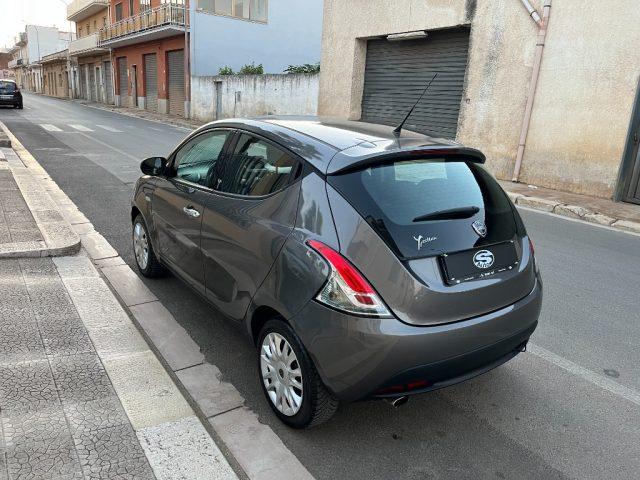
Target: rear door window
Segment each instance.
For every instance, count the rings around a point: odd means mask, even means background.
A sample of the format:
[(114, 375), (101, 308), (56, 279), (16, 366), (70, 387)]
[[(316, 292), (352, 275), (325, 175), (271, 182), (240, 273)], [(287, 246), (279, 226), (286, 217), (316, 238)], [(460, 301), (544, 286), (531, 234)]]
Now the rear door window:
[(220, 191), (233, 194), (253, 197), (269, 195), (285, 188), (295, 176), (298, 170), (299, 164), (297, 160), (285, 151), (264, 140), (249, 134), (241, 134), (232, 155), (227, 160), (220, 186)]
[[(378, 164), (365, 169), (328, 177), (329, 183), (340, 192), (401, 258), (414, 258), (470, 249), (481, 245), (510, 240), (517, 231), (510, 202), (495, 180), (479, 165), (471, 162), (429, 158)], [(487, 235), (484, 239), (474, 231), (472, 224), (475, 220), (483, 222), (487, 225)]]

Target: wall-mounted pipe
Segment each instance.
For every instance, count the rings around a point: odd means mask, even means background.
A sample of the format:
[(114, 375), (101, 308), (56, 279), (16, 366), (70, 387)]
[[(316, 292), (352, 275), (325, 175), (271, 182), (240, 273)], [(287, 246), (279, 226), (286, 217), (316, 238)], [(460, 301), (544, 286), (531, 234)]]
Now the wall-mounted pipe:
[(536, 10), (531, 4), (529, 0), (521, 0), (521, 2), (525, 8), (526, 8), (529, 15), (538, 26), (541, 27), (541, 25), (542, 21), (540, 16)]
[[(544, 0), (542, 20), (539, 23), (539, 28), (531, 80), (530, 81), (529, 91), (521, 130), (512, 181), (518, 182), (524, 154), (532, 112), (537, 86), (548, 27), (551, 7), (551, 0)], [(526, 0), (521, 0), (523, 4), (531, 4)], [(530, 14), (534, 21), (536, 17)]]

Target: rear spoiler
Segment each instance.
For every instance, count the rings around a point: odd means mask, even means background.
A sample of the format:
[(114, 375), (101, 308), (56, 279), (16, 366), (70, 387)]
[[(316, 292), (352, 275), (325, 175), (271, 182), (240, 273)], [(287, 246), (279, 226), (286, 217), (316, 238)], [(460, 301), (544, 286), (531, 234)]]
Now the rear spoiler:
[(443, 158), (447, 161), (459, 161), (463, 156), (465, 161), (481, 164), (485, 163), (486, 159), (485, 155), (477, 149), (459, 146), (451, 146), (436, 145), (432, 146), (425, 146), (407, 149), (380, 152), (380, 149), (374, 153), (366, 154), (355, 158), (347, 154), (343, 151), (336, 154), (329, 164), (326, 173), (328, 175), (334, 175), (360, 169), (372, 165), (392, 162), (400, 160), (411, 160), (421, 158), (436, 157)]

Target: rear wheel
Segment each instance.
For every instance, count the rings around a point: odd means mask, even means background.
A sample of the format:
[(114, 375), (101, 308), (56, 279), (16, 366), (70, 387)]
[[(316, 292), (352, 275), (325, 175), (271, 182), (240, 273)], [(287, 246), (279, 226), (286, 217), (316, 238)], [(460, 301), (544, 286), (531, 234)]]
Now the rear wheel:
[(149, 236), (146, 225), (142, 216), (138, 214), (133, 223), (132, 236), (133, 242), (134, 254), (139, 271), (146, 277), (152, 278), (160, 276), (164, 273), (164, 268), (160, 263), (155, 255)]
[(275, 414), (286, 424), (296, 429), (310, 428), (329, 420), (337, 409), (339, 402), (327, 389), (322, 382), (306, 350), (295, 333), (287, 323), (280, 318), (275, 318), (264, 325), (258, 340), (258, 360), (261, 384), (265, 395)]

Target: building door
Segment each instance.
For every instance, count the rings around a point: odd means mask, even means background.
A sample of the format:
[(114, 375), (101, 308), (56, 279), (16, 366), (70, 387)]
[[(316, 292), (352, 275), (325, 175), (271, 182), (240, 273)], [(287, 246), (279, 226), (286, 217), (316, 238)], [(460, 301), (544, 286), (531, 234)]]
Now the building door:
[(390, 125), (398, 125), (412, 106), (416, 102), (435, 73), (439, 74), (427, 93), (406, 123), (406, 128), (430, 135), (452, 139), (456, 137), (459, 112), (462, 99), (469, 44), (469, 29), (454, 29), (429, 32), (426, 38), (398, 41), (390, 41), (386, 39), (373, 39), (368, 42), (363, 95), (361, 120)]
[(106, 103), (110, 104), (114, 104), (113, 82), (113, 78), (111, 64), (110, 60), (103, 63), (103, 69), (105, 81), (104, 80), (105, 86), (105, 93)]
[(144, 55), (144, 71), (145, 79), (146, 101), (146, 109), (151, 111), (158, 112), (158, 92), (157, 59), (156, 54)]
[(96, 97), (95, 101), (100, 103), (103, 102), (103, 96), (102, 91), (103, 87), (101, 70), (100, 66), (95, 66), (94, 71), (95, 69), (96, 89)]
[(118, 65), (120, 105), (123, 106), (129, 106), (128, 93), (128, 76), (127, 57), (118, 58)]
[(92, 65), (88, 65), (89, 73), (89, 82), (90, 92), (88, 100), (95, 102), (97, 101), (97, 79), (95, 73), (95, 69)]
[(79, 68), (80, 73), (79, 94), (80, 98), (85, 99), (87, 99), (87, 94), (86, 87), (87, 83), (86, 78), (86, 74), (85, 65), (81, 65)]
[(169, 113), (184, 116), (185, 88), (184, 50), (172, 51), (168, 53), (168, 85), (169, 107)]
[(136, 65), (132, 65), (131, 70), (131, 84), (132, 98), (133, 106), (138, 106), (137, 83), (137, 67)]

